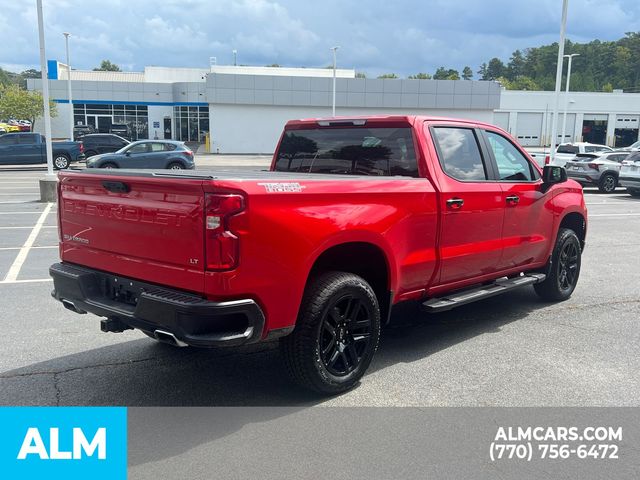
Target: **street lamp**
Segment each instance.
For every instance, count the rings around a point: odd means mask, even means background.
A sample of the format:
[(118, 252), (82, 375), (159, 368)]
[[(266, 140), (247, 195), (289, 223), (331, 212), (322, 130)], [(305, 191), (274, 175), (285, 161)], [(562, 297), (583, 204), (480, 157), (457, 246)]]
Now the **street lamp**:
[(553, 162), (555, 158), (557, 139), (557, 125), (559, 106), (559, 99), (561, 86), (562, 68), (564, 53), (566, 24), (568, 5), (568, 0), (563, 0), (562, 16), (560, 33), (558, 57), (557, 58), (557, 64), (555, 90), (555, 99), (551, 134), (552, 136), (550, 156), (550, 161)]
[(236, 66), (237, 64), (237, 51), (235, 48), (233, 51), (232, 49), (234, 61), (233, 65)]
[(336, 54), (337, 50), (341, 47), (337, 46), (335, 46), (330, 48), (333, 52), (333, 78), (332, 101), (332, 116), (335, 117), (336, 92)]
[[(50, 100), (45, 48), (44, 27), (42, 5), (42, 0), (36, 1), (39, 35), (39, 40), (40, 58), (44, 114), (44, 133), (46, 145), (47, 171), (47, 180), (54, 181), (57, 177), (54, 176), (53, 167), (53, 160), (51, 134)], [(43, 195), (41, 186), (41, 199)]]
[(70, 33), (64, 32), (66, 52), (66, 59), (68, 75), (67, 82), (67, 91), (69, 107), (69, 125), (70, 131), (69, 138), (72, 142), (73, 140), (74, 114), (72, 101), (71, 86), (71, 70), (69, 50), (69, 39)]
[(566, 85), (565, 96), (564, 111), (562, 129), (562, 142), (566, 141), (565, 140), (565, 134), (566, 124), (568, 105), (568, 100), (570, 81), (571, 72), (572, 58), (581, 54), (570, 54), (562, 56), (565, 58), (568, 58), (568, 65)]

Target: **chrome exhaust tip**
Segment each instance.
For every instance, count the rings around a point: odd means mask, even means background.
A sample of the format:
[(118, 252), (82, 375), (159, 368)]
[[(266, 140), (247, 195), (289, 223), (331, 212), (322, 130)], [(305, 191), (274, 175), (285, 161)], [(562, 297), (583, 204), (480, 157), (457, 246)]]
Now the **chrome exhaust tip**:
[(170, 344), (177, 347), (187, 347), (188, 345), (187, 343), (183, 342), (175, 337), (173, 333), (161, 330), (155, 330), (154, 335), (157, 340), (161, 342)]

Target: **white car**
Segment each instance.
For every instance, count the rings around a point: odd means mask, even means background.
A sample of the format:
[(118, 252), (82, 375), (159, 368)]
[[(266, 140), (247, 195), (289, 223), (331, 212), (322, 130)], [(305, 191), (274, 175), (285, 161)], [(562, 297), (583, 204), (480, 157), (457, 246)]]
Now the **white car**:
[(626, 187), (629, 194), (635, 197), (640, 197), (640, 151), (636, 151), (632, 153), (623, 161), (619, 176), (618, 184), (621, 186)]
[(603, 152), (612, 152), (615, 150), (605, 145), (593, 144), (586, 142), (578, 142), (574, 143), (566, 143), (558, 145), (553, 161), (551, 163), (549, 156), (545, 158), (545, 164), (548, 164), (565, 167), (566, 162), (573, 159), (579, 154), (585, 154)]

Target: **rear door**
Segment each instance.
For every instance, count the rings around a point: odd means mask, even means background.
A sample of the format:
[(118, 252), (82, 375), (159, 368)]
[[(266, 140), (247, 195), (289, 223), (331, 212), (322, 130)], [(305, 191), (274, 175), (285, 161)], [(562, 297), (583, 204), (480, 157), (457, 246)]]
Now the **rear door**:
[(67, 172), (60, 175), (61, 201), (59, 206), (61, 222), (61, 254), (63, 260), (125, 276), (195, 291), (202, 288), (204, 262), (203, 179), (167, 177), (159, 178), (143, 175), (127, 175), (114, 170), (114, 174), (106, 174), (100, 170), (98, 174)]
[(17, 152), (17, 135), (9, 134), (5, 134), (0, 137), (0, 164), (13, 164), (17, 163), (18, 159)]
[(472, 126), (439, 124), (430, 126), (425, 133), (433, 138), (439, 165), (434, 165), (432, 169), (440, 191), (439, 199), (442, 218), (440, 233), (440, 245), (441, 265), (438, 285), (462, 284), (478, 281), (479, 277), (489, 276), (498, 270), (497, 266), (502, 254), (501, 239), (504, 210), (501, 185), (493, 180), (492, 164), (484, 157), (477, 129)]
[(488, 152), (502, 190), (502, 201), (505, 208), (504, 221), (502, 232), (503, 252), (498, 265), (501, 270), (546, 262), (553, 231), (552, 195), (543, 192), (541, 176), (539, 172), (529, 160), (510, 139), (497, 130), (486, 129), (481, 131), (487, 146)]

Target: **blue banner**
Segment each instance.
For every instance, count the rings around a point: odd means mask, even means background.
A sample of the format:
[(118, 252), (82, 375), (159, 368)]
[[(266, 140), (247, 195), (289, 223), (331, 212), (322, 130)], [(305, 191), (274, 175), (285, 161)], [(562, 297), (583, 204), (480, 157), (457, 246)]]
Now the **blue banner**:
[(1, 407), (0, 412), (0, 423), (2, 430), (0, 437), (0, 471), (3, 478), (37, 479), (52, 478), (70, 480), (76, 479), (109, 480), (127, 480), (127, 409), (123, 407)]

